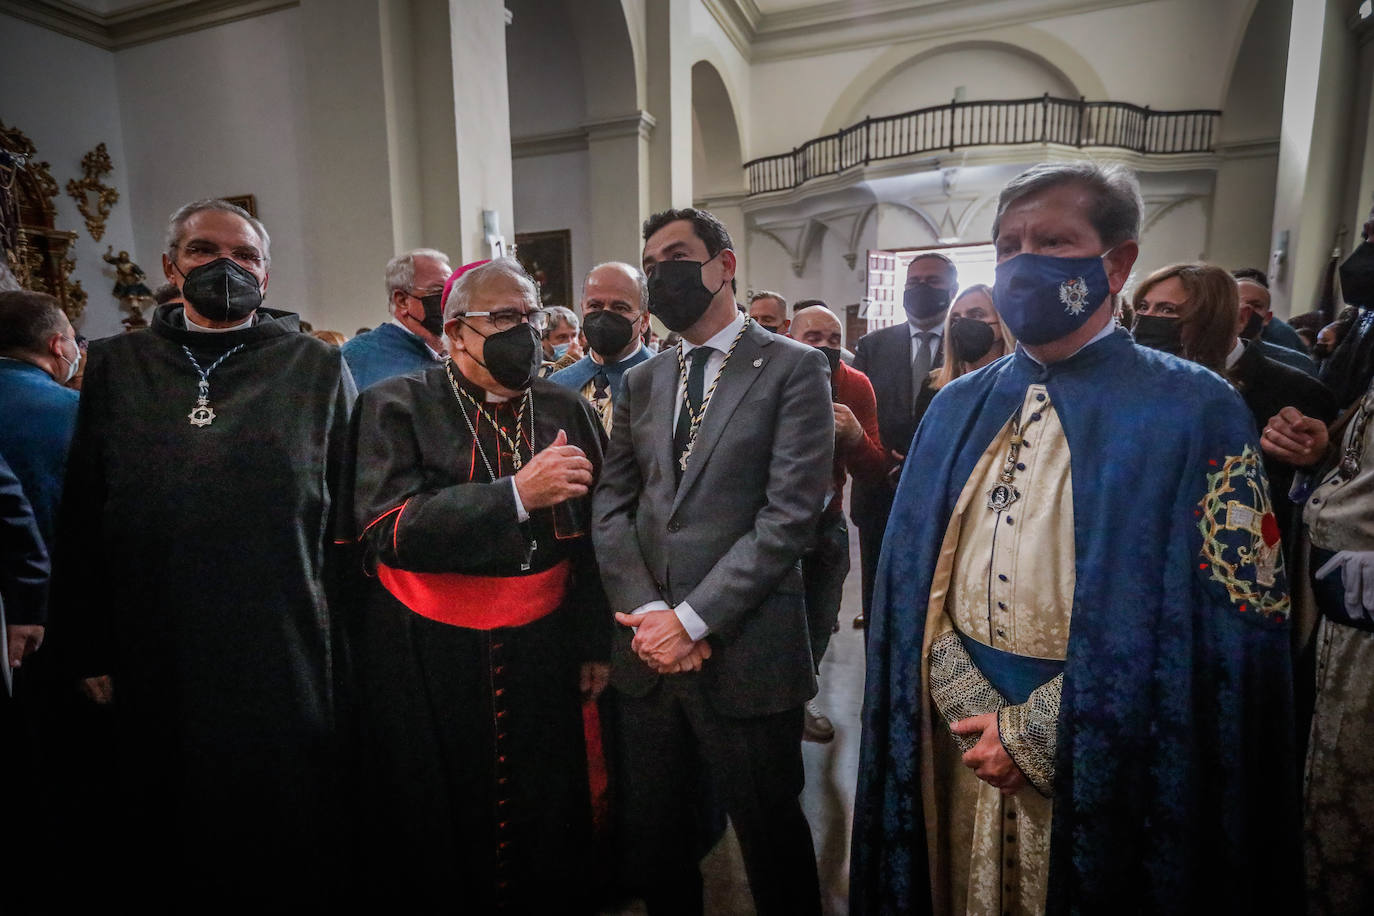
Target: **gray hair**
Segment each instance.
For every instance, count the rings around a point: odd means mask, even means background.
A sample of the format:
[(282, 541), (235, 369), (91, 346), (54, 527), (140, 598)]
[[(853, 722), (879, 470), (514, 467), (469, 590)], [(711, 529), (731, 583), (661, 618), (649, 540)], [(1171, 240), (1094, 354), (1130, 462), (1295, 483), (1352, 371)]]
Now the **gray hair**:
[(563, 325), (570, 326), (575, 331), (580, 328), (580, 323), (576, 314), (569, 308), (562, 306), (550, 306), (545, 309), (547, 316), (547, 322), (542, 336), (546, 338)]
[(173, 256), (180, 242), (186, 221), (197, 213), (208, 211), (222, 211), (238, 216), (246, 221), (258, 237), (264, 264), (270, 263), (270, 238), (263, 224), (241, 207), (224, 200), (211, 198), (198, 200), (185, 204), (173, 213), (168, 222), (165, 239), (165, 247), (168, 255)]
[(636, 280), (639, 298), (638, 306), (640, 311), (647, 309), (648, 303), (647, 277), (639, 266), (627, 262), (609, 261), (600, 263), (591, 268), (584, 278), (583, 286), (584, 292), (587, 283), (594, 272), (605, 267), (613, 267), (625, 269)]
[(409, 290), (414, 283), (415, 267), (415, 259), (421, 257), (438, 261), (446, 268), (451, 267), (449, 256), (443, 252), (429, 248), (418, 248), (393, 257), (387, 264), (385, 269), (386, 285), (388, 296), (395, 290)]
[(788, 317), (788, 304), (786, 299), (779, 293), (769, 290), (760, 290), (749, 296), (749, 305), (762, 298), (770, 298), (775, 300), (779, 303), (783, 318)]
[(1087, 189), (1094, 198), (1087, 216), (1103, 243), (1110, 247), (1139, 238), (1143, 206), (1138, 180), (1131, 170), (1119, 164), (1103, 165), (1089, 161), (1075, 161), (1064, 163), (1042, 163), (1029, 168), (1012, 179), (1001, 191), (992, 230), (993, 240), (998, 237), (1001, 218), (1010, 205), (1027, 196), (1064, 184), (1075, 183)]
[(502, 257), (466, 271), (454, 282), (445, 301), (443, 316), (446, 322), (467, 312), (472, 298), (480, 290), (503, 281), (519, 288), (529, 308), (534, 309), (540, 307), (535, 284), (515, 258)]

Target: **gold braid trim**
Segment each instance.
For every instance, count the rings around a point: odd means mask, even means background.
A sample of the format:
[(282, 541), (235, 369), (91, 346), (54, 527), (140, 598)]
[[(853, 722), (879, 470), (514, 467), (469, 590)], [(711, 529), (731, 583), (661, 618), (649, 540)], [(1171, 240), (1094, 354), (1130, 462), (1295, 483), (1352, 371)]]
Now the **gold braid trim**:
[(1062, 692), (1063, 674), (1061, 673), (1032, 692), (1026, 703), (1002, 708), (998, 714), (999, 735), (1004, 749), (1037, 791), (1046, 798), (1052, 798), (1055, 778), (1055, 758), (1057, 743), (1057, 723)]

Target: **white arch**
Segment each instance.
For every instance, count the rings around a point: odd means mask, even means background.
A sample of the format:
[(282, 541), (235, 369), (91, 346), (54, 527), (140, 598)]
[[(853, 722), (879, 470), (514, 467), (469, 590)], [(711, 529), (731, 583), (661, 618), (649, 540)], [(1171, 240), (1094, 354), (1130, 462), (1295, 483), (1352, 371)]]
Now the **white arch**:
[(861, 104), (884, 80), (897, 71), (937, 54), (963, 49), (992, 49), (1010, 52), (1034, 61), (1072, 86), (1080, 95), (1100, 99), (1106, 96), (1105, 84), (1090, 63), (1068, 44), (1038, 29), (1020, 27), (997, 31), (975, 41), (925, 41), (909, 42), (891, 47), (862, 70), (839, 95), (822, 125), (820, 135), (830, 134), (862, 119), (863, 113), (858, 110)]

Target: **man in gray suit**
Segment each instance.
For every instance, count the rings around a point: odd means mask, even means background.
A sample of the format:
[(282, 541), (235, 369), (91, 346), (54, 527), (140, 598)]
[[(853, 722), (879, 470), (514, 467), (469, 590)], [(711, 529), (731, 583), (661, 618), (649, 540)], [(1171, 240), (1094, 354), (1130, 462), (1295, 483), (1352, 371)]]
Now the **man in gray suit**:
[(738, 310), (731, 291), (736, 261), (727, 230), (709, 212), (685, 209), (656, 214), (645, 223), (643, 259), (652, 313), (683, 337), (681, 344), (628, 371), (615, 409), (611, 442), (594, 502), (596, 554), (619, 630), (613, 651), (611, 683), (618, 689), (620, 822), (628, 884), (644, 893), (649, 913), (701, 913), (700, 853), (694, 821), (704, 791), (722, 802), (738, 836), (758, 913), (819, 913), (815, 852), (798, 797), (804, 782), (801, 752), (803, 704), (817, 692), (807, 633), (799, 558), (811, 540), (829, 486), (833, 441), (827, 364), (820, 352), (764, 330)]

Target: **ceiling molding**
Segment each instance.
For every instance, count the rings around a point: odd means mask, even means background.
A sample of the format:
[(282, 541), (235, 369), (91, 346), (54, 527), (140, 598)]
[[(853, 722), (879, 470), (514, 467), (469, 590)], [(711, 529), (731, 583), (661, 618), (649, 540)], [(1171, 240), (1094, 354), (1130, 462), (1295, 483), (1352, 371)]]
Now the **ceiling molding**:
[(0, 12), (109, 51), (113, 51), (271, 13), (299, 5), (299, 0), (153, 0), (107, 14), (99, 13), (65, 0), (0, 0)]
[(895, 44), (903, 41), (936, 39), (989, 28), (1032, 23), (1045, 19), (1147, 2), (1151, 0), (981, 0), (975, 3), (961, 0), (834, 0), (771, 14), (760, 14), (753, 0), (702, 0), (706, 7), (743, 55), (751, 62), (776, 60)]

